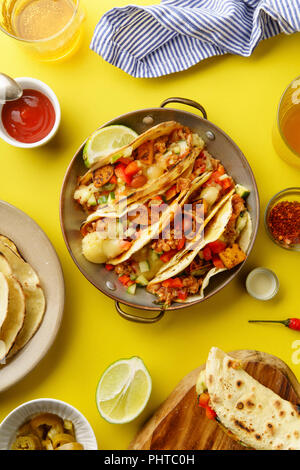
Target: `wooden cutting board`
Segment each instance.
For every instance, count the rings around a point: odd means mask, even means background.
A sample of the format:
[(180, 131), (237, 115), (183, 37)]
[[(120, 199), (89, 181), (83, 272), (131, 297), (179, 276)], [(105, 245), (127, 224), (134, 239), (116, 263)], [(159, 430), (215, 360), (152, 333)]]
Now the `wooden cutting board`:
[[(130, 445), (129, 449), (138, 450), (244, 450), (246, 449), (227, 436), (215, 422), (206, 418), (204, 410), (197, 405), (195, 385), (200, 371), (204, 369), (205, 364), (190, 373), (184, 378), (137, 435)], [(249, 350), (241, 350), (228, 353), (234, 357), (242, 360), (245, 365), (245, 370), (262, 384), (268, 387), (283, 398), (296, 404), (300, 402), (300, 386), (295, 376), (288, 366), (277, 357), (261, 352)]]

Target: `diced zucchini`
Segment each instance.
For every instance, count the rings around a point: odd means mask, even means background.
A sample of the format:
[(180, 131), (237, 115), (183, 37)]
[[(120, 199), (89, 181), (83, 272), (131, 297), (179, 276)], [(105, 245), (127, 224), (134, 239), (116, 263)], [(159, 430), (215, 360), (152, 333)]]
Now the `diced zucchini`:
[(211, 265), (205, 265), (207, 266), (202, 266), (204, 267), (197, 270), (191, 272), (191, 275), (197, 277), (199, 277), (206, 273), (210, 266)]
[(110, 203), (115, 200), (115, 194), (113, 191), (109, 193), (108, 198), (108, 203)]
[(236, 227), (237, 231), (240, 233), (245, 227), (247, 223), (246, 211), (245, 213), (245, 211), (241, 213), (237, 220)]
[(98, 199), (98, 204), (106, 204), (108, 200), (108, 196), (104, 195), (102, 197), (101, 195)]
[(135, 284), (130, 285), (127, 289), (127, 293), (133, 295), (135, 295), (137, 285)]
[(241, 197), (245, 199), (249, 196), (250, 192), (247, 188), (239, 184), (238, 183), (235, 187), (236, 191), (237, 194)]
[(145, 277), (145, 276), (141, 274), (142, 275), (139, 275), (136, 279), (136, 283), (140, 285), (141, 286), (146, 286), (148, 285), (148, 281)]
[(139, 268), (142, 274), (143, 273), (148, 272), (150, 270), (150, 266), (148, 261), (140, 261), (139, 264)]
[(131, 280), (134, 281), (136, 280), (138, 276), (135, 274), (131, 274), (130, 277)]
[(159, 257), (159, 255), (156, 251), (152, 250), (150, 252), (150, 263), (152, 263), (156, 262)]
[(92, 194), (88, 200), (87, 204), (90, 206), (96, 206), (97, 204), (96, 198), (94, 194)]
[(103, 188), (106, 191), (112, 191), (114, 190), (116, 185), (113, 183), (108, 183), (104, 185)]

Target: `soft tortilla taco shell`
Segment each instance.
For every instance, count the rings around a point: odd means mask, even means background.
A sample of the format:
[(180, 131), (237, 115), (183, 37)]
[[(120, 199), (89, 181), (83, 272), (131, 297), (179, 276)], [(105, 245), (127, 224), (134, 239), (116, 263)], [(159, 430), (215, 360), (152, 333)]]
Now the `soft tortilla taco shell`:
[(80, 184), (85, 184), (90, 181), (92, 175), (95, 170), (104, 166), (111, 163), (115, 156), (120, 156), (119, 158), (128, 156), (128, 150), (133, 151), (149, 140), (153, 140), (163, 136), (171, 134), (173, 131), (182, 127), (183, 126), (174, 121), (168, 121), (163, 123), (156, 125), (137, 137), (131, 144), (127, 145), (120, 149), (114, 152), (107, 156), (103, 157), (92, 166), (89, 170), (80, 180)]
[(9, 299), (8, 306), (7, 315), (2, 325), (0, 332), (0, 360), (3, 360), (7, 355), (11, 349), (15, 341), (15, 340), (23, 325), (25, 316), (25, 297), (24, 292), (21, 285), (18, 281), (14, 276), (6, 277), (9, 289)]
[(220, 423), (240, 441), (248, 447), (259, 450), (300, 450), (300, 419), (299, 412), (296, 406), (280, 397), (268, 388), (261, 384), (242, 369), (238, 367), (237, 361), (226, 354), (218, 348), (212, 348), (209, 354), (206, 366), (206, 383), (210, 397), (210, 404), (216, 413)]
[[(46, 304), (44, 293), (40, 285), (39, 279), (36, 273), (29, 263), (25, 262), (20, 256), (2, 241), (0, 241), (0, 256), (2, 260), (0, 264), (0, 269), (9, 269), (11, 274), (18, 280), (21, 285), (25, 295), (26, 313), (22, 328), (19, 332), (13, 347), (10, 352), (9, 357), (13, 355), (20, 349), (30, 340), (37, 330), (41, 322), (44, 315)], [(4, 263), (3, 258), (5, 258), (6, 264)]]
[(132, 255), (136, 253), (145, 246), (153, 239), (159, 235), (173, 218), (178, 209), (184, 205), (188, 200), (191, 195), (203, 184), (209, 179), (211, 173), (206, 173), (200, 177), (196, 178), (193, 182), (191, 188), (187, 191), (182, 191), (179, 195), (168, 207), (162, 214), (159, 220), (155, 223), (151, 225), (144, 230), (139, 238), (133, 243), (131, 247), (127, 252), (120, 256), (114, 259), (109, 261), (110, 264), (116, 265), (121, 263), (131, 258)]
[[(162, 282), (177, 275), (186, 269), (205, 245), (216, 240), (222, 235), (232, 213), (232, 206), (231, 202), (233, 191), (232, 191), (227, 195), (213, 208), (204, 222), (203, 229), (199, 231), (197, 237), (192, 240), (164, 266), (160, 270), (157, 275), (149, 284), (149, 286)], [(205, 232), (203, 238), (203, 231), (207, 225), (208, 228)]]
[(172, 184), (172, 183), (191, 167), (193, 166), (194, 162), (201, 150), (198, 147), (191, 150), (191, 152), (182, 160), (171, 168), (169, 171), (165, 173), (153, 183), (147, 185), (143, 188), (139, 190), (135, 190), (132, 194), (128, 195), (121, 199), (111, 206), (106, 206), (99, 209), (89, 216), (82, 227), (83, 231), (87, 225), (96, 220), (102, 217), (119, 217), (127, 213), (130, 209), (132, 204), (138, 202), (145, 202), (152, 195), (163, 194)]
[[(202, 286), (201, 287), (200, 294), (192, 296), (187, 297), (184, 301), (178, 301), (184, 303), (188, 303), (203, 299), (204, 297), (206, 287), (207, 288), (212, 277), (225, 271), (227, 271), (227, 268), (218, 268), (214, 267), (207, 273), (203, 280)], [(252, 229), (252, 223), (251, 218), (249, 213), (247, 211), (247, 217), (248, 219), (246, 227), (242, 231), (238, 241), (240, 247), (246, 254), (249, 247), (251, 237)], [(215, 238), (215, 239), (206, 243), (209, 243), (217, 240), (219, 237)]]

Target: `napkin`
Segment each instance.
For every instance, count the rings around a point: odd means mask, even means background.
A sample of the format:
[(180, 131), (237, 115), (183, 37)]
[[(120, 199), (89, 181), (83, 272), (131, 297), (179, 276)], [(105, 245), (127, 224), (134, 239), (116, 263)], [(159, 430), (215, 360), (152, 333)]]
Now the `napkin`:
[(261, 40), (269, 38), (280, 33), (291, 34), (300, 30), (300, 0), (162, 0), (159, 5), (143, 7), (132, 5), (112, 9), (105, 14), (96, 26), (90, 47), (108, 62), (135, 77), (144, 78), (157, 77), (184, 70), (209, 57), (228, 53), (249, 56)]

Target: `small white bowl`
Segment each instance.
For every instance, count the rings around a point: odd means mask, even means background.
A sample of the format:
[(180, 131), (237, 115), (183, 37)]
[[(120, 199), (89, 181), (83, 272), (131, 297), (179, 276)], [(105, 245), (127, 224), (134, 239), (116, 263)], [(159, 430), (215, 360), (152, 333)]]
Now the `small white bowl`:
[[(246, 281), (246, 288), (248, 293), (254, 298), (258, 300), (266, 301), (271, 299), (277, 295), (279, 288), (279, 281), (275, 273), (269, 269), (263, 267), (259, 267), (252, 270), (248, 275)], [(265, 276), (268, 280), (270, 284), (270, 290), (264, 293), (262, 290), (254, 292), (256, 291), (253, 287), (253, 282), (255, 278), (257, 278), (256, 282), (261, 280), (261, 276)]]
[(3, 104), (0, 104), (0, 137), (9, 144), (16, 147), (23, 148), (33, 148), (41, 146), (49, 142), (53, 138), (57, 131), (60, 124), (61, 118), (61, 111), (59, 102), (57, 97), (51, 88), (43, 82), (37, 79), (32, 78), (28, 77), (21, 77), (13, 79), (24, 89), (33, 89), (39, 91), (48, 97), (54, 107), (55, 113), (55, 122), (53, 127), (47, 136), (39, 141), (32, 143), (28, 143), (20, 142), (9, 135), (6, 130), (1, 119), (2, 113)]
[(3, 421), (0, 426), (0, 450), (10, 450), (12, 444), (16, 438), (16, 434), (20, 426), (33, 416), (37, 414), (47, 412), (56, 414), (62, 418), (73, 421), (75, 432), (76, 441), (83, 445), (84, 450), (98, 450), (97, 441), (94, 432), (86, 418), (74, 407), (62, 401), (54, 399), (37, 399), (25, 403), (13, 410)]

